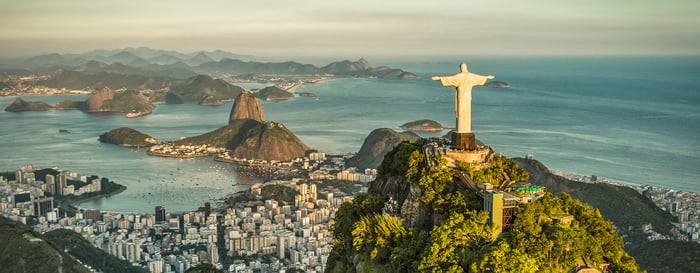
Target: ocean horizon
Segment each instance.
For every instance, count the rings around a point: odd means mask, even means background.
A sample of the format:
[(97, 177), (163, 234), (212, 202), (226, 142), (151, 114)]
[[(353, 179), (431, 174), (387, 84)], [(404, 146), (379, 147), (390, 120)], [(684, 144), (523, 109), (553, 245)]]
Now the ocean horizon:
[[(300, 86), (295, 92), (312, 92), (318, 97), (295, 97), (287, 101), (262, 102), (266, 120), (283, 123), (310, 147), (331, 154), (357, 153), (366, 135), (376, 128), (398, 129), (401, 124), (418, 119), (432, 119), (448, 126), (454, 126), (454, 90), (429, 79), (434, 75), (449, 75), (457, 73), (459, 63), (466, 62), (471, 72), (483, 75), (493, 74), (497, 80), (509, 83), (512, 88), (475, 87), (473, 93), (473, 131), (481, 141), (509, 157), (523, 157), (531, 155), (552, 170), (582, 175), (593, 175), (615, 181), (695, 192), (700, 192), (700, 141), (700, 81), (696, 76), (700, 70), (700, 57), (568, 57), (530, 58), (522, 57), (407, 59), (368, 60), (373, 66), (388, 65), (419, 74), (420, 80), (392, 80), (353, 78), (341, 78)], [(88, 175), (97, 175), (127, 186), (127, 191), (111, 197), (82, 203), (82, 207), (125, 212), (152, 212), (155, 206), (162, 205), (173, 211), (195, 210), (205, 202), (242, 189), (261, 180), (236, 173), (234, 165), (214, 161), (208, 158), (186, 159), (160, 158), (146, 155), (145, 151), (97, 142), (98, 135), (115, 128), (127, 126), (151, 135), (160, 140), (171, 140), (201, 134), (226, 125), (232, 102), (226, 102), (223, 106), (213, 107), (190, 105), (158, 105), (152, 114), (136, 119), (125, 118), (123, 114), (88, 114), (77, 110), (11, 113), (0, 112), (0, 137), (4, 142), (0, 147), (0, 171), (12, 171), (27, 163), (46, 168), (54, 166)], [(87, 96), (73, 95), (22, 96), (23, 100), (55, 103), (64, 99), (84, 100)], [(3, 109), (17, 97), (0, 97), (0, 105)], [(239, 84), (246, 89), (266, 86), (254, 84)], [(441, 133), (421, 133), (424, 137), (445, 135)]]

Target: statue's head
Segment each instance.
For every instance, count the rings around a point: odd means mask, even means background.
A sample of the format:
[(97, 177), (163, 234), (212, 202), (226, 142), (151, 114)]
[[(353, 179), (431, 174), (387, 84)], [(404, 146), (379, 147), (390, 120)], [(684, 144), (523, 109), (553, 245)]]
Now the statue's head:
[(467, 65), (464, 63), (463, 62), (460, 66), (460, 71), (463, 72), (468, 72)]

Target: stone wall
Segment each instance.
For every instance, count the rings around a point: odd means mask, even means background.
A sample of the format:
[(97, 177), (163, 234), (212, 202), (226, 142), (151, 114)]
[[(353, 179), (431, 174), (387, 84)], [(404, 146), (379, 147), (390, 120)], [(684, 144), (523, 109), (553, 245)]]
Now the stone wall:
[(460, 161), (469, 163), (477, 169), (477, 170), (486, 167), (488, 162), (490, 158), (494, 156), (494, 152), (490, 147), (486, 146), (479, 146), (476, 150), (470, 151), (448, 150), (447, 149), (445, 157), (448, 166), (455, 167), (455, 162)]

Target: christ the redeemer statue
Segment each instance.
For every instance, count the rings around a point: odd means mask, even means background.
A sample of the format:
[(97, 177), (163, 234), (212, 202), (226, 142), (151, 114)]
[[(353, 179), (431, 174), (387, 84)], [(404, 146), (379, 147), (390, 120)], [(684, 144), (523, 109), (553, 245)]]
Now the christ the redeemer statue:
[(486, 76), (470, 73), (467, 69), (467, 64), (460, 64), (460, 73), (450, 76), (433, 76), (432, 80), (440, 80), (443, 86), (451, 86), (456, 87), (455, 97), (456, 131), (453, 135), (452, 140), (452, 145), (454, 149), (465, 150), (473, 150), (477, 147), (474, 135), (471, 129), (471, 114), (472, 86), (484, 85), (488, 79), (494, 79), (495, 77), (491, 75)]

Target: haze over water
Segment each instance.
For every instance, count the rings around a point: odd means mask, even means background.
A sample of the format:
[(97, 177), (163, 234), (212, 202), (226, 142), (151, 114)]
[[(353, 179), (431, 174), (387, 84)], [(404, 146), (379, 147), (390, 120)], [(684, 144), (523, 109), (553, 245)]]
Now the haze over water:
[[(375, 66), (386, 64), (419, 74), (422, 81), (397, 81), (374, 79), (338, 79), (297, 88), (297, 92), (314, 92), (317, 98), (298, 97), (282, 102), (263, 102), (266, 120), (282, 122), (311, 147), (330, 154), (357, 152), (371, 130), (382, 127), (395, 128), (408, 121), (427, 118), (454, 126), (454, 90), (429, 79), (433, 75), (450, 75), (457, 72), (459, 62), (467, 61), (470, 71), (481, 75), (491, 74), (513, 86), (509, 89), (475, 88), (473, 95), (473, 129), (478, 138), (499, 152), (511, 157), (522, 157), (531, 154), (551, 169), (635, 183), (700, 192), (700, 160), (698, 135), (700, 131), (700, 57), (641, 57), (571, 58), (557, 57), (535, 58), (456, 58), (438, 59), (368, 60)], [(146, 156), (146, 152), (99, 143), (96, 137), (109, 130), (126, 125), (165, 141), (204, 133), (225, 125), (232, 102), (220, 107), (207, 107), (191, 105), (158, 105), (153, 114), (137, 119), (127, 119), (122, 114), (92, 115), (77, 111), (57, 111), (17, 113), (1, 112), (0, 170), (14, 170), (24, 163), (44, 167), (57, 166), (83, 174), (104, 176), (128, 187), (126, 191), (111, 198), (85, 203), (81, 206), (113, 211), (152, 212), (155, 205), (164, 205), (171, 211), (194, 210), (204, 202), (242, 188), (259, 180), (236, 174), (235, 166), (207, 159), (175, 159)], [(85, 96), (24, 96), (24, 100), (40, 100), (53, 103), (66, 99), (85, 100)], [(6, 108), (16, 97), (0, 98), (0, 107)], [(59, 133), (58, 129), (66, 129), (70, 133)], [(245, 88), (259, 87), (248, 83)]]

